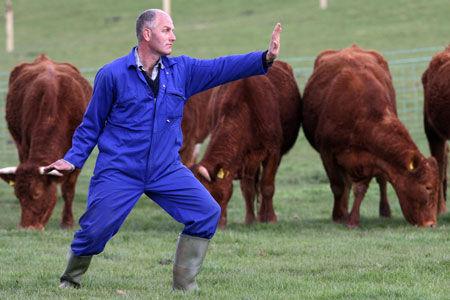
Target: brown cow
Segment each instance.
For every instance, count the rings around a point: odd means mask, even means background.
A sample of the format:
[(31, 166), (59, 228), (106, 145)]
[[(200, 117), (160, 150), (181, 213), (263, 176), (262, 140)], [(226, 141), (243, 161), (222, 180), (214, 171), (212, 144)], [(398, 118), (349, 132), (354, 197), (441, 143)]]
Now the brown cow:
[(191, 167), (196, 162), (199, 152), (197, 145), (205, 140), (209, 133), (210, 129), (210, 116), (209, 112), (210, 100), (213, 89), (210, 89), (193, 96), (189, 98), (184, 108), (182, 123), (183, 143), (180, 150), (180, 154), (182, 161), (187, 167)]
[(448, 147), (447, 140), (450, 139), (450, 44), (445, 50), (436, 54), (432, 59), (427, 69), (422, 76), (422, 81), (424, 89), (424, 126), (431, 153), (436, 158), (439, 167), (440, 189), (440, 193), (438, 209), (439, 214), (447, 211), (446, 204), (447, 176)]
[[(321, 53), (316, 59), (313, 73), (305, 88), (303, 103), (303, 127), (306, 137), (313, 147), (320, 153), (334, 196), (333, 220), (337, 222), (346, 222), (349, 227), (359, 226), (359, 208), (372, 177), (379, 177), (388, 181), (392, 184), (399, 199), (401, 208), (406, 220), (413, 224), (421, 226), (431, 226), (436, 224), (438, 193), (437, 165), (434, 158), (426, 158), (420, 153), (403, 124), (399, 120), (396, 113), (395, 94), (387, 63), (381, 55), (373, 51), (367, 51), (355, 46), (338, 51), (331, 50)], [(353, 182), (355, 202), (349, 217), (348, 213), (348, 195)]]
[(62, 195), (65, 201), (62, 217), (61, 226), (64, 228), (73, 227), (72, 203), (75, 191), (75, 186), (79, 171), (61, 177), (52, 175), (44, 175), (41, 166), (47, 165), (63, 156), (71, 146), (71, 138), (75, 129), (80, 123), (87, 104), (92, 93), (92, 89), (88, 81), (84, 79), (75, 67), (67, 63), (55, 63), (44, 55), (40, 55), (33, 63), (24, 63), (14, 68), (10, 75), (6, 106), (6, 119), (9, 130), (17, 146), (20, 163), (18, 167), (11, 167), (0, 170), (0, 177), (15, 187), (15, 193), (20, 202), (21, 208), (21, 217), (20, 226), (27, 228), (44, 229), (50, 217), (56, 203), (56, 183), (61, 183)]
[(227, 205), (232, 194), (232, 179), (241, 179), (241, 189), (246, 202), (246, 213), (245, 222), (249, 224), (255, 221), (254, 206), (255, 195), (260, 194), (260, 207), (258, 215), (258, 222), (276, 222), (277, 218), (273, 208), (273, 196), (275, 189), (275, 175), (282, 157), (295, 143), (301, 123), (301, 99), (292, 68), (286, 63), (278, 61), (273, 64), (266, 76), (256, 76), (232, 82), (214, 89), (211, 97), (212, 109), (212, 123), (214, 127), (211, 131), (211, 138), (203, 158), (198, 165), (194, 165), (192, 169), (194, 173), (208, 189), (221, 206), (222, 212), (219, 227), (224, 228), (227, 222)]

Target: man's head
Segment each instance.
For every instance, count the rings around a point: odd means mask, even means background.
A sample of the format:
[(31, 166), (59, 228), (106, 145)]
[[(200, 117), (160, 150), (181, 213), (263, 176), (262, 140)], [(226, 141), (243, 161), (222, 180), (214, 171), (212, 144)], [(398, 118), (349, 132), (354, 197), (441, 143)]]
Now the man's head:
[(156, 9), (149, 9), (140, 14), (136, 22), (136, 33), (139, 46), (148, 49), (152, 54), (163, 55), (169, 55), (172, 51), (173, 44), (176, 39), (173, 22), (170, 16), (162, 10)]

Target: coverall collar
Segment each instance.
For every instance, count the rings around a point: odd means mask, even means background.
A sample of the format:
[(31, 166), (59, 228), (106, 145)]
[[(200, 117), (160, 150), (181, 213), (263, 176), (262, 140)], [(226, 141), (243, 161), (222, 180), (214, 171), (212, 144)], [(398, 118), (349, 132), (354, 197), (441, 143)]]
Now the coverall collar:
[[(127, 56), (126, 62), (127, 60), (127, 68), (133, 67), (138, 68), (136, 61), (135, 52), (137, 48), (135, 45)], [(162, 56), (161, 59), (162, 65), (166, 66), (164, 67), (169, 67), (177, 63), (175, 60), (170, 57), (164, 56)]]
[[(153, 68), (152, 72), (150, 75), (151, 80), (154, 81), (157, 77), (160, 69), (163, 70), (164, 68), (161, 58), (156, 62), (156, 63), (154, 67)], [(139, 69), (144, 71), (143, 65), (140, 59), (138, 52), (138, 48), (136, 47), (134, 52), (135, 56), (136, 64)]]

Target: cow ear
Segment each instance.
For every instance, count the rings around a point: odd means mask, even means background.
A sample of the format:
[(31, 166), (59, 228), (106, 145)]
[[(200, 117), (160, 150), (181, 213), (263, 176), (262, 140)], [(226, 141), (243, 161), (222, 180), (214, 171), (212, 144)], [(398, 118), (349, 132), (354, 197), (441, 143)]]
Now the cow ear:
[(17, 169), (17, 167), (6, 167), (8, 168), (4, 168), (0, 169), (0, 178), (2, 179), (10, 185), (13, 186), (15, 182), (15, 177), (16, 177), (15, 173)]
[(4, 180), (6, 182), (11, 186), (14, 186), (15, 182), (15, 174), (1, 174), (0, 172), (0, 178)]
[(421, 159), (419, 155), (414, 154), (408, 159), (407, 164), (407, 170), (410, 172), (415, 172), (417, 168), (418, 168), (421, 161)]

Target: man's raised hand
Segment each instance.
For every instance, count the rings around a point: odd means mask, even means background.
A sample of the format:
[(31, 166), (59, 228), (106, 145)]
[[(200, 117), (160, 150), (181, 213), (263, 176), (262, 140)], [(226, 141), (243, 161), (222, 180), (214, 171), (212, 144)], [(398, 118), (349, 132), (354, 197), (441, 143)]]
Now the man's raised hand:
[(268, 51), (266, 55), (266, 58), (268, 62), (273, 62), (277, 57), (279, 53), (280, 49), (280, 36), (282, 29), (281, 24), (277, 23), (274, 28), (269, 45)]

